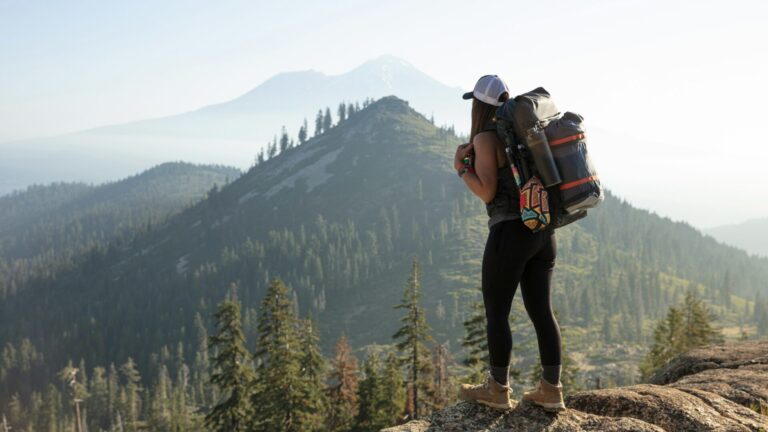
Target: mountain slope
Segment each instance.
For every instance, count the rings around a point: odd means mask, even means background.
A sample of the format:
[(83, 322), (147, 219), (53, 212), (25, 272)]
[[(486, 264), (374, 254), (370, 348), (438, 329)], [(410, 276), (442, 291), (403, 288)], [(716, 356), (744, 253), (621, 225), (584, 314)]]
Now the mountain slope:
[[(413, 255), (422, 262), (422, 301), (436, 341), (449, 341), (454, 356), (461, 356), (460, 341), (470, 302), (479, 301), (480, 265), (487, 232), (487, 216), (481, 201), (469, 192), (453, 171), (452, 156), (460, 140), (444, 129), (437, 128), (400, 98), (384, 97), (318, 137), (253, 167), (241, 177), (127, 244), (114, 245), (53, 280), (30, 282), (20, 294), (0, 304), (0, 344), (19, 344), (26, 336), (44, 355), (52, 371), (70, 359), (84, 358), (89, 365), (123, 361), (129, 355), (153, 377), (152, 362), (158, 352), (180, 351), (191, 364), (196, 349), (195, 314), (207, 319), (233, 283), (244, 308), (244, 327), (250, 342), (255, 338), (257, 309), (271, 277), (279, 276), (290, 286), (302, 317), (311, 312), (318, 319), (322, 346), (327, 354), (344, 329), (355, 348), (372, 343), (388, 343), (399, 324), (400, 312), (392, 307), (399, 302)], [(749, 317), (747, 300), (768, 281), (768, 260), (749, 257), (742, 251), (719, 244), (691, 227), (635, 208), (608, 193), (605, 203), (586, 218), (559, 231), (553, 302), (571, 350), (593, 353), (612, 344), (632, 345), (609, 359), (624, 363), (617, 373), (628, 374), (651, 332), (651, 325), (689, 288), (699, 290), (724, 326)], [(517, 296), (514, 312), (519, 326), (515, 338), (534, 339)], [(525, 365), (533, 364), (535, 347), (515, 351)], [(605, 359), (589, 357), (590, 365), (606, 363)]]
[(745, 250), (753, 254), (768, 257), (768, 218), (761, 218), (746, 221), (742, 223), (713, 227), (703, 231), (722, 242)]
[(105, 247), (110, 242), (125, 236), (127, 242), (135, 233), (161, 221), (204, 197), (206, 192), (216, 184), (221, 185), (241, 175), (240, 171), (229, 167), (180, 163), (165, 163), (124, 179), (96, 186), (80, 183), (59, 183), (30, 186), (24, 191), (0, 197), (0, 299), (16, 290), (9, 288), (23, 285), (26, 279), (44, 274), (54, 274), (62, 269), (75, 266), (81, 254), (95, 248)]
[(341, 75), (329, 76), (313, 70), (279, 74), (234, 100), (173, 116), (99, 128), (61, 136), (0, 145), (4, 154), (0, 164), (0, 195), (33, 183), (46, 183), (54, 181), (107, 181), (139, 171), (142, 167), (178, 158), (182, 154), (186, 161), (200, 163), (219, 163), (247, 169), (260, 149), (286, 126), (290, 135), (295, 137), (304, 118), (308, 120), (311, 132), (317, 110), (330, 107), (333, 117), (340, 102), (361, 102), (367, 98), (395, 94), (411, 101), (418, 110), (427, 113), (433, 112), (438, 124), (454, 124), (461, 130), (468, 129), (468, 105), (459, 96), (463, 90), (444, 85), (421, 72), (407, 62), (391, 56), (382, 56)]

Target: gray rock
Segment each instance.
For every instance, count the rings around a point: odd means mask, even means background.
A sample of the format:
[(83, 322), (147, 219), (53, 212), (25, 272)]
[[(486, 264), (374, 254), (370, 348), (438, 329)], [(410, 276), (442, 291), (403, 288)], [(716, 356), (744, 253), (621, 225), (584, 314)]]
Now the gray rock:
[(577, 392), (565, 398), (566, 406), (572, 409), (605, 416), (618, 417), (632, 417), (657, 426), (668, 431), (688, 431), (692, 432), (715, 431), (758, 431), (768, 418), (716, 394), (701, 390), (689, 392), (674, 387), (651, 384), (640, 384), (624, 387)]
[(748, 407), (758, 405), (768, 410), (768, 369), (760, 370), (740, 368), (736, 369), (711, 369), (681, 378), (668, 386), (687, 391), (691, 389), (698, 389), (713, 393), (738, 404)]
[(711, 345), (693, 349), (674, 358), (656, 372), (647, 382), (654, 384), (667, 384), (676, 381), (681, 377), (694, 374), (704, 370), (722, 368), (729, 368), (733, 369), (751, 365), (768, 365), (768, 340), (759, 340), (757, 341), (749, 341), (729, 342), (719, 345)]
[(402, 425), (384, 429), (380, 432), (430, 432), (505, 431), (537, 432), (541, 431), (552, 432), (617, 432), (621, 431), (650, 432), (660, 432), (665, 430), (634, 418), (600, 416), (569, 409), (559, 413), (549, 413), (526, 403), (512, 403), (516, 406), (511, 411), (503, 412), (481, 405), (468, 402), (461, 402), (455, 405), (432, 414), (421, 420), (412, 421)]
[(675, 358), (657, 372), (647, 383), (615, 388), (583, 391), (568, 395), (564, 400), (568, 409), (559, 413), (550, 413), (525, 403), (516, 403), (514, 409), (504, 412), (469, 402), (462, 402), (405, 424), (385, 429), (381, 432), (464, 431), (702, 431), (768, 431), (768, 417), (750, 408), (759, 408), (768, 413), (768, 340), (732, 342), (693, 349)]

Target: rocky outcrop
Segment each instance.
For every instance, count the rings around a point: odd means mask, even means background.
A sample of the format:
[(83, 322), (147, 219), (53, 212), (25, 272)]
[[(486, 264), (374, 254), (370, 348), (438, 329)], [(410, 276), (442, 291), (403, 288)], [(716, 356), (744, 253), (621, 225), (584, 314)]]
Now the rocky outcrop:
[(568, 409), (559, 413), (548, 413), (537, 407), (515, 401), (513, 410), (505, 412), (468, 402), (462, 402), (432, 414), (422, 419), (382, 430), (382, 432), (459, 431), (696, 431), (768, 431), (768, 340), (731, 342), (721, 345), (712, 345), (691, 350), (673, 359), (650, 378), (648, 383), (615, 388), (583, 391), (568, 395), (564, 400)]

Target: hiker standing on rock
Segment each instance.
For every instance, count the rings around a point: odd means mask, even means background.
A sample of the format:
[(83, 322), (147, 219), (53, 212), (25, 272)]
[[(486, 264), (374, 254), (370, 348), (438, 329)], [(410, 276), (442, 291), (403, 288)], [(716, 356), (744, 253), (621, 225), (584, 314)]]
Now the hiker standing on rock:
[(512, 337), (508, 319), (513, 298), (519, 282), (525, 307), (536, 331), (543, 374), (535, 388), (522, 394), (523, 401), (536, 404), (549, 411), (565, 410), (561, 381), (561, 340), (560, 331), (550, 303), (551, 279), (556, 257), (556, 238), (553, 230), (534, 232), (523, 224), (520, 214), (519, 190), (508, 162), (503, 141), (497, 136), (494, 121), (495, 110), (509, 98), (509, 91), (505, 83), (496, 75), (485, 75), (478, 80), (473, 91), (464, 94), (463, 99), (472, 99), (470, 142), (458, 146), (454, 161), (454, 167), (469, 189), (485, 203), (489, 218), (488, 222), (489, 232), (482, 260), (482, 291), (487, 323), (487, 338), (490, 363), (486, 381), (480, 384), (462, 384), (459, 390), (459, 398), (505, 410), (511, 408), (511, 388), (508, 382), (512, 348)]

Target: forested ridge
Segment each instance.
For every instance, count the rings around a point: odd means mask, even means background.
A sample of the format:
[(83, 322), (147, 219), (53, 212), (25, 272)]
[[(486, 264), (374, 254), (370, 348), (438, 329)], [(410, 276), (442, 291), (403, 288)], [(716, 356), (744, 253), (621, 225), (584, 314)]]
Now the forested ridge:
[(109, 242), (128, 241), (139, 232), (146, 230), (203, 198), (213, 185), (222, 185), (240, 176), (240, 171), (234, 168), (214, 165), (198, 165), (181, 162), (168, 162), (127, 178), (99, 185), (60, 182), (47, 185), (33, 185), (0, 198), (0, 299), (13, 294), (31, 278), (54, 277), (58, 272), (77, 266), (82, 255), (107, 248)]
[[(213, 329), (215, 309), (235, 284), (248, 350), (257, 350), (259, 306), (274, 276), (286, 282), (299, 317), (314, 316), (320, 352), (329, 358), (342, 332), (347, 335), (354, 354), (361, 357), (366, 348), (391, 343), (400, 312), (393, 308), (400, 297), (414, 255), (423, 263), (421, 301), (434, 339), (457, 361), (466, 355), (461, 345), (472, 304), (479, 300), (480, 262), (487, 232), (485, 207), (455, 176), (451, 160), (460, 138), (412, 110), (405, 101), (390, 96), (366, 105), (298, 145), (286, 147), (275, 157), (262, 158), (246, 173), (227, 184), (209, 189), (205, 198), (172, 217), (145, 224), (127, 241), (104, 242), (92, 248), (85, 235), (63, 236), (60, 246), (75, 238), (77, 263), (48, 273), (41, 266), (0, 302), (0, 407), (22, 400), (25, 406), (61, 396), (66, 388), (55, 375), (70, 361), (93, 375), (91, 383), (116, 380), (128, 399), (137, 374), (175, 396), (177, 412), (215, 403), (207, 382), (207, 336)], [(605, 382), (625, 384), (638, 378), (633, 366), (650, 346), (654, 324), (691, 288), (711, 306), (720, 327), (740, 327), (748, 336), (768, 335), (768, 261), (718, 243), (687, 225), (633, 207), (609, 192), (604, 203), (586, 218), (557, 232), (558, 252), (553, 303), (570, 350), (577, 355), (582, 366), (623, 365), (598, 371), (586, 366), (580, 379), (586, 387), (598, 372)], [(518, 368), (529, 368), (537, 358), (531, 330), (517, 294), (513, 314), (516, 318), (515, 359)], [(85, 194), (84, 186), (70, 186), (66, 194)], [(5, 233), (1, 244), (20, 244)], [(463, 370), (455, 363), (452, 372)]]

